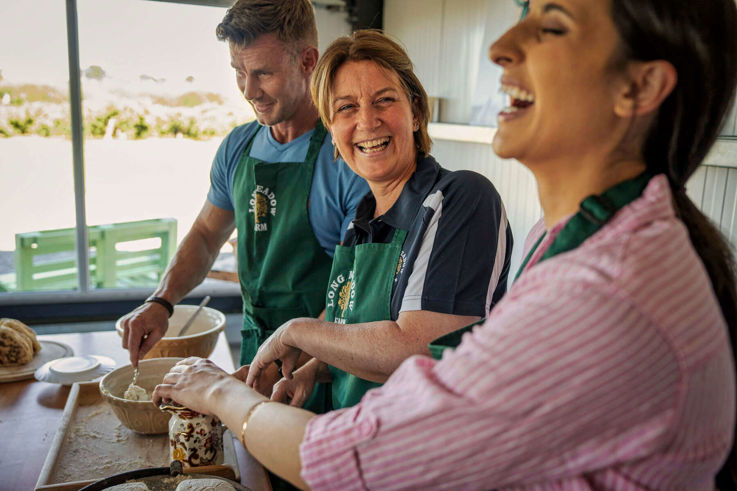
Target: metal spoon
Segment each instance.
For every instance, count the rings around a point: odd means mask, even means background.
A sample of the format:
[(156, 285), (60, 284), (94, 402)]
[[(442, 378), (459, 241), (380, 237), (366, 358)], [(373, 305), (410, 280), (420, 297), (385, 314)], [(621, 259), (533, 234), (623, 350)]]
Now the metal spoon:
[(191, 326), (196, 317), (200, 312), (204, 308), (202, 307), (206, 306), (209, 302), (211, 298), (208, 294), (208, 296), (204, 297), (196, 310), (188, 320), (182, 328), (177, 336), (183, 336), (186, 332)]

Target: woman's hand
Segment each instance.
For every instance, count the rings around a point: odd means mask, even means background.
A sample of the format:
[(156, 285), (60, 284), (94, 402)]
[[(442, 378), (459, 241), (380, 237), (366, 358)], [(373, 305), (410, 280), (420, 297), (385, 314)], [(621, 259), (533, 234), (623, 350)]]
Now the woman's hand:
[(322, 363), (313, 358), (300, 368), (294, 371), (293, 377), (290, 379), (283, 378), (275, 384), (271, 396), (271, 400), (290, 404), (291, 406), (302, 407), (312, 393), (314, 389)]
[(164, 377), (161, 384), (157, 385), (152, 395), (153, 403), (158, 406), (164, 401), (173, 401), (195, 411), (204, 414), (216, 414), (215, 397), (219, 391), (227, 390), (227, 386), (234, 383), (239, 384), (238, 380), (218, 367), (211, 361), (196, 357), (191, 357), (176, 363)]
[(262, 373), (267, 369), (269, 365), (278, 360), (282, 361), (281, 371), (283, 376), (287, 379), (291, 379), (301, 353), (301, 349), (295, 345), (293, 340), (290, 335), (290, 331), (299, 327), (303, 324), (321, 321), (310, 318), (300, 318), (290, 320), (278, 328), (259, 348), (256, 355), (251, 363), (246, 382), (251, 387), (255, 387)]

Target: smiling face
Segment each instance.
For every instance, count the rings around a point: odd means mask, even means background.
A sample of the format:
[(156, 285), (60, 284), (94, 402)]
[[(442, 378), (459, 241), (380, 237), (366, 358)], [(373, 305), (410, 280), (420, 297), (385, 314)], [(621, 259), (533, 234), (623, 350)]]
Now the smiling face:
[(336, 72), (332, 89), (330, 133), (341, 155), (354, 172), (371, 183), (388, 182), (408, 178), (415, 169), (417, 152), (412, 134), (418, 127), (411, 103), (395, 73), (381, 67), (371, 60), (345, 62)]
[(502, 90), (509, 95), (510, 103), (498, 116), (498, 129), (493, 142), (494, 151), (503, 158), (516, 158), (531, 167), (537, 162), (561, 157), (583, 161), (588, 157), (614, 151), (623, 121), (614, 113), (615, 100), (627, 82), (613, 64), (619, 38), (610, 15), (610, 0), (533, 0), (527, 17), (504, 34), (490, 49), (490, 59), (503, 67)]
[(275, 126), (288, 121), (295, 116), (302, 104), (309, 100), (309, 77), (311, 73), (302, 69), (299, 56), (291, 52), (288, 47), (277, 39), (275, 34), (264, 34), (243, 48), (230, 42), (231, 65), (235, 70), (238, 87), (253, 108), (259, 123), (269, 126)]

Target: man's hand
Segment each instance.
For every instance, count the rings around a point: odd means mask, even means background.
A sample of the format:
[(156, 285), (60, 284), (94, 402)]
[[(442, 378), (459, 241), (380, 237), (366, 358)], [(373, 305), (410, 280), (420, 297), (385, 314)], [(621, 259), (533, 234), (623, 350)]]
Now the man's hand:
[[(275, 363), (271, 363), (265, 370), (261, 371), (258, 377), (254, 382), (253, 388), (263, 395), (267, 397), (271, 396), (274, 385), (281, 379), (282, 375), (278, 367)], [(246, 383), (251, 365), (244, 365), (232, 374), (235, 378)]]
[(145, 303), (124, 317), (121, 323), (123, 328), (122, 347), (129, 350), (131, 364), (136, 368), (139, 358), (143, 357), (153, 346), (157, 342), (163, 337), (168, 327), (168, 311), (161, 305), (154, 303)]

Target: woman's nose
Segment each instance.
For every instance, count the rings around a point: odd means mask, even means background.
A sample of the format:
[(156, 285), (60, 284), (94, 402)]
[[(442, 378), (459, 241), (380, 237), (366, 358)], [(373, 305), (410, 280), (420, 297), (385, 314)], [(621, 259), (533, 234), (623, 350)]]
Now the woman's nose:
[(371, 129), (376, 127), (380, 125), (380, 119), (376, 110), (370, 105), (365, 105), (359, 108), (358, 115), (358, 123), (359, 127), (364, 128)]
[(525, 26), (519, 23), (508, 30), (489, 47), (489, 57), (492, 62), (504, 67), (520, 61), (524, 58), (524, 54), (521, 48), (523, 38), (525, 31)]

